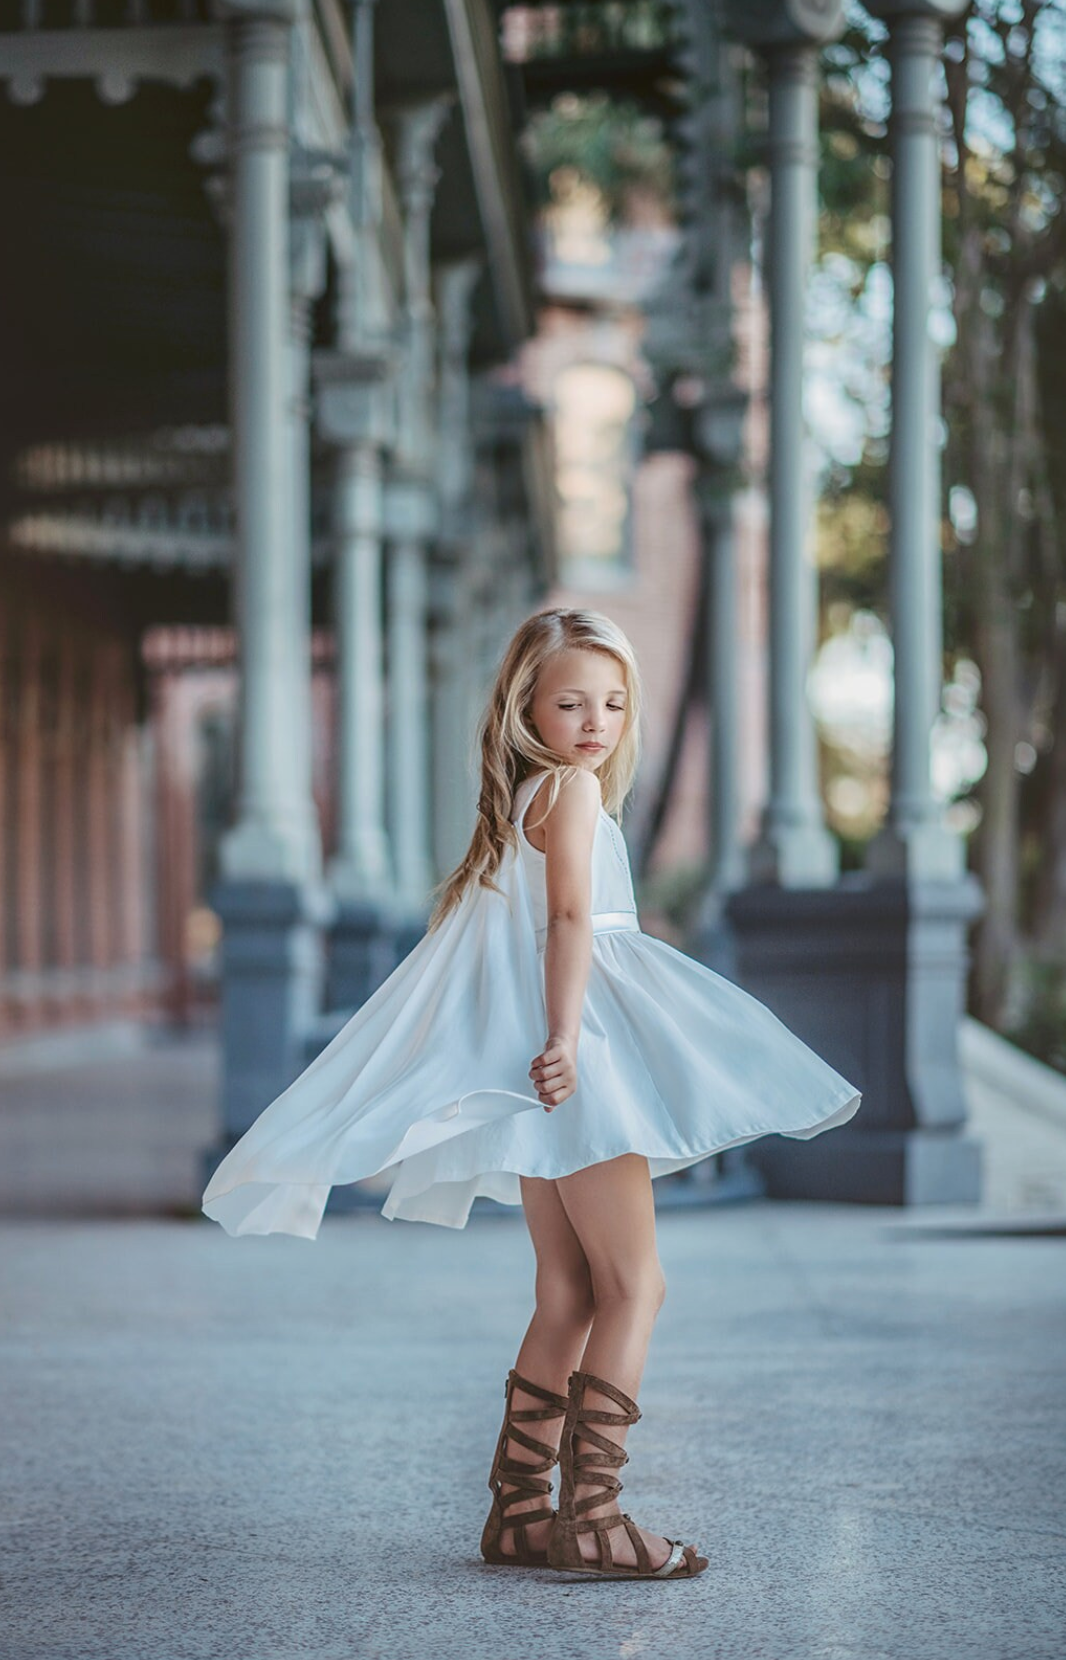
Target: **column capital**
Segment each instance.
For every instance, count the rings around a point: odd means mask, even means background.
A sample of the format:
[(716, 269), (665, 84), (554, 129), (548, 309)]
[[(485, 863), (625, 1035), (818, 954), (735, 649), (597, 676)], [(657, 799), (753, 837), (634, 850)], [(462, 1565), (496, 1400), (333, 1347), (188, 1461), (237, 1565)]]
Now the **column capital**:
[(726, 22), (729, 32), (747, 45), (761, 51), (768, 51), (787, 46), (819, 47), (839, 37), (844, 27), (844, 0), (726, 0)]
[(326, 235), (325, 215), (328, 209), (343, 196), (347, 171), (345, 157), (331, 151), (293, 148), (290, 156), (289, 195), (290, 289), (296, 316), (322, 294), (327, 278)]
[(295, 145), (292, 150), (290, 162), (290, 212), (294, 218), (320, 218), (336, 202), (343, 198), (348, 167), (347, 157), (341, 152)]
[(326, 442), (342, 448), (364, 445), (384, 450), (392, 441), (393, 433), (391, 380), (396, 369), (392, 350), (383, 344), (379, 350), (320, 350), (313, 354), (312, 365), (317, 431)]
[(412, 104), (396, 106), (391, 112), (397, 135), (397, 178), (404, 211), (409, 215), (427, 211), (431, 205), (439, 171), (433, 159), (433, 152), (441, 131), (454, 102), (453, 94), (447, 93)]

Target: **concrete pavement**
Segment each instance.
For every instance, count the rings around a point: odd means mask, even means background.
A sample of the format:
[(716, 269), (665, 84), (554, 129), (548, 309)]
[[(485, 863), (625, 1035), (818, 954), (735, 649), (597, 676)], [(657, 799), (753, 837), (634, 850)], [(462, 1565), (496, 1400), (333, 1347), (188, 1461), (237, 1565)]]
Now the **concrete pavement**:
[(489, 1568), (476, 1553), (506, 1376), (530, 1309), (532, 1254), (519, 1217), (476, 1217), (463, 1233), (364, 1216), (328, 1218), (315, 1244), (281, 1238), (231, 1240), (207, 1221), (9, 1221), (1, 1225), (4, 1412), (0, 1421), (0, 1648), (5, 1660), (518, 1660), (638, 1660), (1061, 1660), (1066, 1648), (1065, 1256), (1059, 1238), (923, 1238), (893, 1209), (760, 1203), (662, 1215), (659, 1240), (669, 1288), (646, 1373), (622, 1502), (641, 1522), (700, 1543), (712, 1567), (694, 1584), (572, 1582), (547, 1572)]

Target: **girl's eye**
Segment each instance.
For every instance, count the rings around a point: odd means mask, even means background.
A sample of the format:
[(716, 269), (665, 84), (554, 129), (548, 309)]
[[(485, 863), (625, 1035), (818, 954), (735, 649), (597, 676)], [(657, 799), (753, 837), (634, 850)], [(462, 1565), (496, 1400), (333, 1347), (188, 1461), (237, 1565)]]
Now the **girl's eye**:
[[(624, 712), (624, 706), (607, 705), (607, 707), (614, 712)], [(569, 711), (579, 706), (573, 704), (559, 705), (560, 709)]]

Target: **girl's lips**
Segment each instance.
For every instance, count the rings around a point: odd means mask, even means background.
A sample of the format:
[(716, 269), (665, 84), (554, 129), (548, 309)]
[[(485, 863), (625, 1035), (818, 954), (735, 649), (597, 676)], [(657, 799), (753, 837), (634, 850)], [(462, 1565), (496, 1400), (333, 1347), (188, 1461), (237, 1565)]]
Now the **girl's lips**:
[(577, 747), (587, 750), (598, 751), (602, 750), (605, 746), (598, 744), (579, 744)]

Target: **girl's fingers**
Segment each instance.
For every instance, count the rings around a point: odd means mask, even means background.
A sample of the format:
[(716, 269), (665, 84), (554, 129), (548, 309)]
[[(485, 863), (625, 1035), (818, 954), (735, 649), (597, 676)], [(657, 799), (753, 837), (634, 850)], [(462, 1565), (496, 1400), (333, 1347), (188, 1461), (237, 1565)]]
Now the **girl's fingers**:
[(576, 1076), (571, 1056), (562, 1047), (551, 1045), (539, 1054), (531, 1064), (528, 1074), (546, 1111), (550, 1111), (573, 1094), (576, 1087)]
[(550, 1082), (534, 1085), (541, 1099), (555, 1095), (572, 1093), (576, 1086), (574, 1080), (570, 1078), (561, 1078)]

